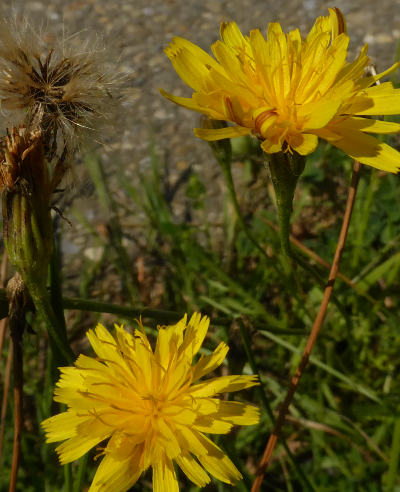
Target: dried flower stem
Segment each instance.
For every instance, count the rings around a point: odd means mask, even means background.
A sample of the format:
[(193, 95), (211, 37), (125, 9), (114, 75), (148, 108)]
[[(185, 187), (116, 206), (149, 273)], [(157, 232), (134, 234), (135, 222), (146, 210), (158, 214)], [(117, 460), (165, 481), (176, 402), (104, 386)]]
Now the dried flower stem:
[(13, 329), (14, 333), (12, 337), (13, 368), (14, 380), (13, 386), (14, 404), (14, 432), (13, 451), (11, 475), (9, 488), (9, 492), (13, 492), (16, 491), (18, 470), (19, 466), (22, 431), (23, 409), (23, 365), (22, 342), (22, 327), (14, 325)]
[(285, 399), (280, 408), (278, 416), (273, 430), (270, 436), (262, 458), (258, 468), (256, 478), (252, 487), (251, 492), (259, 492), (262, 481), (270, 459), (277, 442), (280, 431), (285, 419), (288, 410), (300, 381), (301, 376), (308, 362), (312, 350), (314, 346), (325, 316), (334, 285), (339, 269), (339, 265), (342, 253), (344, 248), (358, 185), (361, 165), (358, 161), (354, 161), (352, 179), (348, 196), (341, 229), (336, 249), (327, 284), (325, 288), (324, 295), (319, 311), (315, 319), (312, 330), (308, 338), (306, 346), (303, 352), (302, 358), (293, 377)]
[[(12, 352), (13, 351), (9, 350), (4, 375), (4, 381), (0, 381), (3, 387), (3, 392), (0, 416), (0, 469), (2, 461), (4, 440), (5, 426), (5, 420), (7, 412), (8, 398), (8, 393), (10, 384), (11, 376)], [(4, 289), (7, 272), (7, 267), (8, 259), (7, 254), (4, 250), (0, 268), (0, 286)], [(7, 318), (3, 318), (0, 322), (0, 360), (1, 362), (2, 352), (7, 326)]]
[[(2, 399), (0, 419), (0, 468), (1, 468), (4, 446), (4, 439), (6, 418), (8, 405), (9, 390), (11, 378), (11, 370), (13, 353), (12, 350), (8, 350), (8, 353), (6, 365), (4, 373), (3, 394)], [(3, 320), (6, 321), (6, 318)]]
[(7, 285), (7, 294), (9, 301), (9, 325), (12, 342), (13, 374), (14, 412), (14, 432), (13, 451), (11, 473), (9, 488), (9, 492), (15, 492), (17, 485), (17, 479), (20, 457), (22, 431), (23, 413), (23, 363), (22, 336), (26, 325), (25, 316), (27, 310), (29, 295), (20, 274), (16, 273), (10, 280)]
[[(0, 288), (4, 288), (5, 286), (5, 282), (7, 273), (7, 269), (8, 257), (6, 251), (4, 251), (0, 267)], [(1, 361), (2, 355), (2, 351), (5, 337), (6, 325), (5, 319), (3, 319), (0, 323), (0, 363)]]

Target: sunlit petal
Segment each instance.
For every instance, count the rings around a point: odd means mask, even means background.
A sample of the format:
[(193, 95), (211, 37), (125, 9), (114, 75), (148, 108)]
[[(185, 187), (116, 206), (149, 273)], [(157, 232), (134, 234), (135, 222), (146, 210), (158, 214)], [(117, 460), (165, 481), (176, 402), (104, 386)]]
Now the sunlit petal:
[(206, 337), (210, 321), (208, 317), (195, 312), (189, 319), (186, 315), (174, 325), (160, 326), (154, 350), (141, 324), (131, 333), (116, 324), (114, 336), (100, 324), (95, 330), (89, 330), (88, 337), (97, 357), (79, 356), (74, 367), (61, 367), (61, 377), (55, 390), (56, 398), (69, 406), (68, 410), (49, 418), (42, 423), (48, 442), (63, 441), (56, 449), (62, 464), (74, 461), (103, 441), (109, 439), (100, 452), (103, 456), (90, 489), (91, 492), (123, 492), (129, 489), (147, 468), (153, 468), (153, 490), (160, 492), (177, 492), (179, 488), (174, 465), (174, 460), (191, 481), (200, 486), (206, 485), (210, 480), (204, 467), (217, 478), (232, 484), (242, 477), (227, 456), (202, 434), (227, 434), (235, 424), (252, 425), (258, 423), (259, 414), (254, 407), (243, 403), (223, 402), (214, 395), (221, 392), (241, 390), (259, 384), (255, 376), (229, 376), (217, 377), (194, 384), (204, 375), (216, 369), (223, 361), (228, 351), (226, 344), (221, 343), (211, 355), (197, 359), (197, 355)]

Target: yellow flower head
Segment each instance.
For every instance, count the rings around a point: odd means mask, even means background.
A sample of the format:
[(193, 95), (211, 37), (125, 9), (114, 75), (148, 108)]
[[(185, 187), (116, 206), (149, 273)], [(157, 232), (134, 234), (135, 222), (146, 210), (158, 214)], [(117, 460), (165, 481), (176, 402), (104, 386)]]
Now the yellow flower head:
[(107, 445), (102, 451), (104, 455), (89, 491), (118, 492), (128, 490), (148, 467), (153, 467), (153, 490), (157, 492), (174, 492), (179, 490), (173, 462), (174, 460), (190, 480), (202, 488), (210, 481), (207, 471), (221, 481), (232, 484), (241, 478), (241, 474), (225, 454), (204, 433), (226, 434), (234, 424), (249, 425), (258, 423), (260, 413), (256, 407), (237, 402), (221, 400), (216, 396), (220, 393), (245, 389), (258, 384), (255, 376), (222, 376), (199, 382), (200, 378), (214, 370), (223, 362), (228, 351), (226, 344), (222, 342), (211, 355), (201, 357), (192, 366), (192, 360), (199, 350), (208, 330), (210, 319), (195, 312), (188, 323), (186, 316), (175, 325), (160, 327), (154, 352), (143, 330), (136, 329), (133, 336), (117, 325), (115, 338), (101, 325), (86, 334), (97, 356), (96, 360), (81, 354), (73, 367), (61, 368), (62, 375), (55, 391), (55, 400), (68, 405), (68, 410), (42, 422), (48, 442), (66, 440), (56, 448), (62, 464), (76, 460), (103, 440), (109, 438)]
[(261, 146), (266, 153), (275, 153), (284, 150), (306, 155), (315, 150), (320, 136), (362, 163), (387, 171), (396, 172), (400, 166), (400, 153), (373, 137), (369, 133), (392, 133), (400, 131), (400, 124), (366, 118), (367, 115), (391, 115), (400, 113), (400, 89), (394, 89), (390, 82), (374, 85), (376, 81), (394, 71), (400, 64), (398, 63), (379, 75), (363, 77), (365, 69), (369, 62), (366, 45), (353, 63), (346, 62), (349, 41), (344, 19), (339, 9), (329, 9), (329, 17), (319, 17), (305, 40), (301, 38), (298, 28), (285, 35), (277, 22), (269, 24), (266, 40), (258, 29), (250, 31), (250, 36), (243, 36), (236, 23), (222, 23), (220, 31), (221, 39), (211, 46), (215, 59), (192, 43), (177, 36), (165, 50), (178, 74), (194, 91), (191, 98), (178, 97), (161, 90), (162, 94), (173, 102), (206, 115), (213, 119), (231, 121), (235, 126), (219, 129), (194, 129), (198, 137), (210, 141), (250, 134), (254, 134), (262, 140)]

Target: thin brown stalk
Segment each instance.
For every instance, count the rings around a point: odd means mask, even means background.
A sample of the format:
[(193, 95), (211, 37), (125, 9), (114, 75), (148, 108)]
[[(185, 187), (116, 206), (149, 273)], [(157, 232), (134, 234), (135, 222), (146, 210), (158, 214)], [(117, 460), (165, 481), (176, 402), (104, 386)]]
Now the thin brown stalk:
[[(7, 254), (8, 253), (4, 252), (2, 258), (2, 260), (0, 268), (0, 288), (4, 288), (5, 286), (6, 277), (7, 263)], [(4, 343), (6, 328), (6, 322), (4, 318), (0, 321), (0, 360), (1, 362), (2, 355), (2, 351)]]
[(9, 389), (11, 378), (12, 354), (12, 350), (9, 350), (7, 360), (4, 378), (3, 393), (2, 403), (1, 407), (0, 426), (0, 470), (2, 462), (4, 441), (5, 427), (8, 403)]
[[(307, 255), (321, 265), (330, 270), (331, 265), (322, 258), (316, 253), (312, 250), (299, 241), (297, 238), (290, 234), (289, 237), (291, 243), (297, 247)], [(337, 274), (337, 278), (341, 278), (346, 284), (355, 289), (356, 285), (351, 279), (339, 272)], [(275, 224), (263, 216), (262, 219), (266, 224), (277, 232), (279, 232), (279, 226)]]
[[(289, 237), (291, 243), (293, 244), (306, 254), (308, 256), (330, 271), (331, 265), (322, 258), (316, 253), (312, 250), (303, 244), (296, 238), (292, 234)], [(371, 296), (361, 290), (354, 281), (340, 272), (337, 273), (337, 278), (339, 278), (356, 291), (360, 295), (364, 297), (369, 300), (373, 304), (377, 303)], [(264, 217), (261, 219), (270, 227), (279, 233), (279, 226), (278, 226)], [(381, 317), (383, 316), (382, 313), (376, 313)]]
[(23, 411), (23, 376), (22, 345), (22, 331), (20, 336), (17, 335), (12, 337), (13, 367), (13, 374), (14, 382), (13, 386), (14, 404), (14, 431), (13, 452), (11, 474), (9, 489), (9, 492), (15, 492), (17, 489), (17, 476), (19, 467), (21, 446)]
[(29, 295), (22, 279), (17, 272), (12, 279), (10, 279), (7, 285), (7, 296), (9, 300), (9, 326), (12, 343), (13, 361), (13, 385), (14, 407), (14, 432), (13, 451), (9, 492), (16, 492), (17, 488), (17, 479), (20, 459), (23, 418), (23, 359), (22, 338), (25, 327), (25, 316), (27, 309), (27, 302)]
[(339, 269), (339, 265), (341, 257), (345, 244), (359, 180), (361, 165), (358, 161), (354, 161), (352, 179), (348, 196), (341, 229), (335, 253), (328, 280), (324, 292), (324, 296), (310, 334), (300, 362), (292, 379), (285, 399), (280, 408), (277, 420), (268, 441), (257, 471), (256, 478), (252, 487), (251, 492), (258, 492), (263, 481), (264, 475), (277, 442), (280, 431), (285, 421), (286, 415), (300, 381), (301, 376), (308, 362), (312, 350), (314, 346), (325, 316), (334, 285)]
[[(3, 451), (5, 427), (5, 422), (7, 411), (8, 399), (11, 374), (12, 352), (13, 351), (9, 350), (7, 360), (4, 377), (3, 392), (0, 419), (0, 467), (1, 467)], [(7, 253), (4, 251), (2, 258), (0, 269), (0, 287), (4, 288), (6, 279), (7, 263)], [(5, 336), (7, 325), (7, 318), (3, 318), (0, 322), (0, 362), (2, 357), (2, 353)], [(0, 378), (0, 386), (2, 382)]]

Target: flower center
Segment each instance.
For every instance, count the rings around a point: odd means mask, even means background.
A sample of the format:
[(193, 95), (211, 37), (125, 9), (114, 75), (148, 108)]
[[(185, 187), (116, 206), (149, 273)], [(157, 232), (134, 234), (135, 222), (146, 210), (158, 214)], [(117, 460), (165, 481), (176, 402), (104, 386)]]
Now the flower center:
[(164, 398), (160, 398), (159, 395), (150, 394), (147, 398), (145, 398), (147, 401), (146, 410), (146, 414), (150, 417), (156, 417), (160, 416), (163, 412), (167, 403), (167, 402)]

